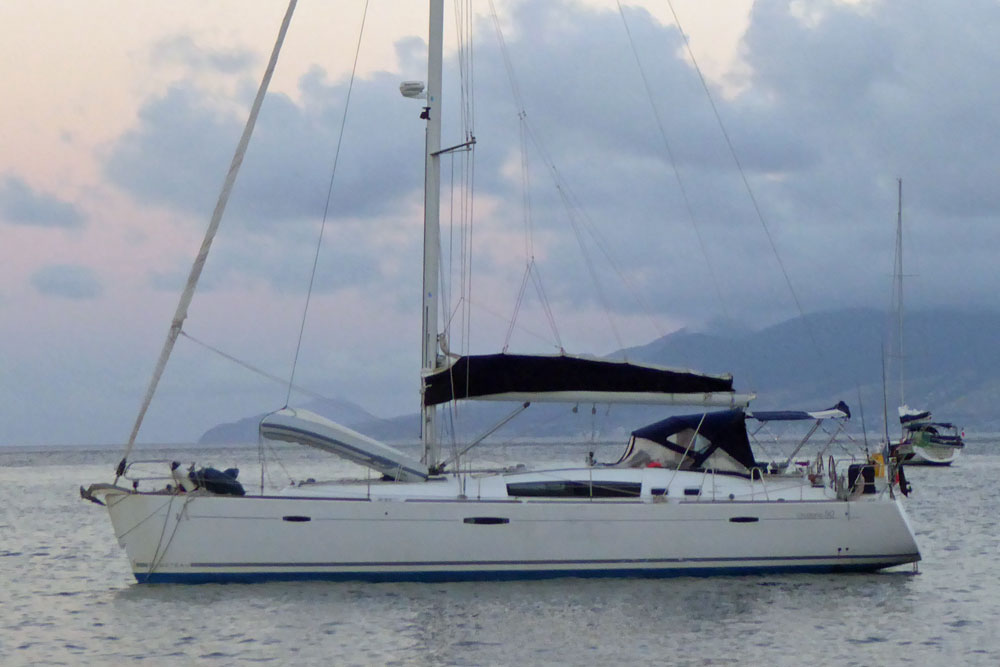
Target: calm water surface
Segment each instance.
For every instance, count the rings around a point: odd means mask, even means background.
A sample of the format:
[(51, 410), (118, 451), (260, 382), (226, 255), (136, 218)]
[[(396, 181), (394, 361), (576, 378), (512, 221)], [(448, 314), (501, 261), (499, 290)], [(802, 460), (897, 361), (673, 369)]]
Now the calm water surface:
[[(110, 480), (119, 451), (107, 449), (0, 450), (0, 485), (4, 499), (0, 516), (0, 664), (89, 664), (140, 661), (150, 664), (440, 665), (645, 664), (673, 665), (1000, 665), (1000, 533), (997, 529), (1000, 456), (991, 441), (971, 442), (966, 456), (950, 469), (907, 469), (915, 490), (906, 503), (924, 558), (916, 575), (909, 567), (874, 575), (791, 575), (658, 580), (563, 580), (515, 583), (397, 584), (294, 583), (184, 586), (135, 584), (103, 508), (79, 500), (78, 485)], [(275, 476), (306, 477), (331, 464), (320, 453), (293, 450)], [(215, 450), (200, 462), (222, 466), (241, 464), (244, 482), (259, 474), (253, 450)], [(529, 460), (542, 449), (526, 447), (514, 452)]]

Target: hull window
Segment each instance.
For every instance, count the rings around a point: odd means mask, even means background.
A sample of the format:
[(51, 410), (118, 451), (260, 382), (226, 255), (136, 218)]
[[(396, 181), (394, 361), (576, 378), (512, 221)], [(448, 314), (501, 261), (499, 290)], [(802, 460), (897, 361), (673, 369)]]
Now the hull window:
[(641, 483), (635, 482), (572, 480), (543, 481), (512, 483), (507, 485), (508, 495), (520, 497), (557, 497), (580, 498), (605, 498), (640, 497)]

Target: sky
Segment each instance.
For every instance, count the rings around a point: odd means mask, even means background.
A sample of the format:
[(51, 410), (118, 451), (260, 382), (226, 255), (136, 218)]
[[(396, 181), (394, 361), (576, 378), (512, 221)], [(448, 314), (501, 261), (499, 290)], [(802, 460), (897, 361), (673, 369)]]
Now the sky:
[[(807, 312), (851, 306), (889, 307), (899, 177), (903, 179), (907, 305), (997, 308), (1000, 190), (997, 185), (1000, 2), (971, 0), (957, 7), (927, 0), (898, 3), (876, 0), (684, 0), (613, 3), (601, 0), (493, 0), (518, 95), (514, 96), (487, 2), (472, 2), (475, 180), (472, 228), (454, 227), (453, 161), (444, 161), (444, 256), (453, 268), (463, 237), (472, 251), (468, 335), (452, 349), (608, 354), (683, 328), (705, 330), (726, 323), (759, 328)], [(7, 83), (0, 127), (0, 445), (104, 444), (126, 440), (226, 173), (284, 12), (284, 3), (235, 1), (150, 3), (45, 1), (0, 4), (0, 78)], [(288, 388), (247, 369), (246, 364), (287, 381), (293, 367), (314, 256), (318, 267), (295, 369), (295, 383), (319, 394), (353, 401), (381, 418), (412, 412), (418, 403), (423, 122), (419, 102), (399, 96), (399, 82), (426, 78), (426, 7), (402, 0), (370, 3), (340, 142), (363, 2), (300, 1), (240, 175), (184, 330), (243, 365), (182, 337), (138, 438), (144, 442), (191, 442), (213, 425), (284, 406)], [(447, 1), (443, 143), (459, 144), (456, 22)], [(537, 290), (529, 286), (512, 329), (509, 325), (530, 254), (553, 315), (550, 325)], [(323, 244), (316, 245), (333, 172)], [(520, 142), (520, 116), (533, 140)]]

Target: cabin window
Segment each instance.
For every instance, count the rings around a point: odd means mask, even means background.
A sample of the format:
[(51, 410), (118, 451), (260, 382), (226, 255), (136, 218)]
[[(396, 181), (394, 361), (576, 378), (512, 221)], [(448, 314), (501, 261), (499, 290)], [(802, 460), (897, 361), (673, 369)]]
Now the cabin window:
[(589, 498), (640, 497), (641, 483), (637, 482), (565, 480), (546, 480), (529, 482), (511, 483), (507, 485), (508, 495), (520, 497), (554, 497)]

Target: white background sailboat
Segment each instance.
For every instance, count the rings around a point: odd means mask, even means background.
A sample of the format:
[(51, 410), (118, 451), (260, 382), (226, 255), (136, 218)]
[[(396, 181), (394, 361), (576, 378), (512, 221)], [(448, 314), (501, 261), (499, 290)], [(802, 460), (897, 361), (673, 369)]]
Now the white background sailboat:
[(929, 465), (948, 466), (957, 459), (964, 447), (964, 441), (957, 427), (951, 423), (934, 421), (930, 411), (911, 408), (906, 404), (905, 395), (903, 278), (902, 179), (897, 180), (898, 192), (897, 225), (894, 269), (893, 309), (896, 315), (896, 356), (899, 378), (899, 403), (898, 414), (902, 432), (900, 440), (891, 446), (892, 452), (900, 461), (910, 465)]
[[(381, 479), (300, 483), (279, 490), (253, 493), (226, 481), (227, 473), (196, 471), (187, 476), (175, 465), (176, 482), (161, 488), (131, 476), (127, 449), (114, 484), (92, 484), (83, 496), (106, 504), (114, 530), (139, 582), (249, 581), (303, 579), (418, 580), (503, 579), (566, 576), (656, 576), (773, 571), (868, 571), (917, 561), (921, 556), (885, 466), (864, 460), (820, 458), (797, 470), (757, 462), (749, 446), (744, 408), (751, 396), (734, 392), (732, 377), (568, 355), (451, 355), (438, 327), (440, 260), (439, 204), (441, 155), (474, 144), (473, 136), (451, 148), (441, 149), (443, 0), (430, 0), (428, 74), (424, 117), (426, 121), (422, 368), (422, 436), (425, 447), (421, 461), (320, 417), (288, 407), (264, 419), (263, 435), (315, 446), (377, 470)], [(622, 458), (612, 465), (480, 471), (462, 470), (460, 451), (443, 460), (439, 443), (441, 406), (468, 400), (535, 402), (681, 404), (729, 408), (721, 412), (671, 418), (635, 431)], [(197, 261), (157, 369), (161, 369), (181, 326), (199, 269)], [(818, 425), (828, 418), (847, 418), (846, 410), (769, 415)], [(117, 485), (120, 478), (134, 480), (133, 489)], [(209, 240), (198, 258), (203, 263)]]

